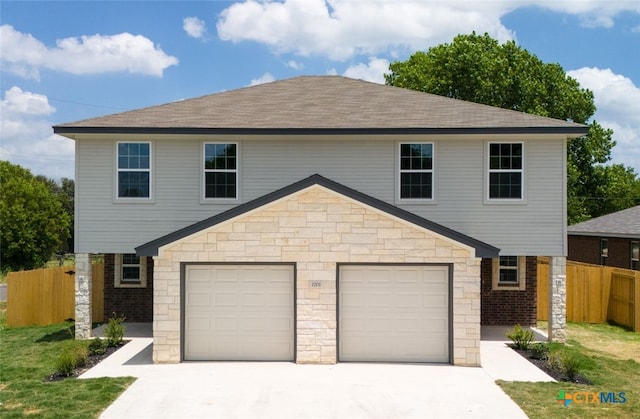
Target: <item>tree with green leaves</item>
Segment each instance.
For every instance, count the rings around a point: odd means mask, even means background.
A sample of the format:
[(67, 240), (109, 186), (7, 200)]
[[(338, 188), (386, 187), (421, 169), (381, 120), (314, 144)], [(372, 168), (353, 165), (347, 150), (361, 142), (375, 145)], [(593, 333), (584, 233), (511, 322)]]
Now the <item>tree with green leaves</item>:
[(52, 193), (58, 197), (62, 203), (64, 211), (68, 214), (70, 218), (69, 237), (65, 242), (61, 243), (61, 250), (67, 252), (73, 252), (73, 237), (74, 233), (73, 229), (74, 225), (74, 200), (75, 184), (73, 179), (66, 178), (62, 178), (59, 183), (52, 179), (42, 175), (37, 175), (36, 179), (46, 185)]
[(30, 269), (42, 267), (59, 248), (61, 243), (68, 238), (71, 218), (64, 209), (63, 202), (45, 183), (33, 176), (29, 170), (5, 161), (0, 161), (0, 246), (2, 267), (3, 271), (13, 270)]
[(638, 191), (640, 182), (633, 170), (620, 165), (601, 166), (610, 161), (611, 149), (616, 145), (612, 138), (613, 132), (600, 126), (596, 121), (589, 121), (596, 109), (592, 92), (581, 87), (576, 80), (568, 76), (559, 64), (544, 62), (512, 41), (501, 44), (487, 34), (479, 35), (473, 33), (469, 35), (457, 35), (451, 44), (442, 44), (413, 54), (407, 61), (395, 62), (390, 65), (390, 73), (385, 74), (386, 84), (391, 85), (553, 118), (588, 124), (590, 132), (586, 136), (570, 141), (568, 148), (568, 220), (570, 224), (618, 210), (640, 203), (640, 194), (631, 195), (623, 193), (616, 183), (623, 179), (630, 188), (629, 192)]

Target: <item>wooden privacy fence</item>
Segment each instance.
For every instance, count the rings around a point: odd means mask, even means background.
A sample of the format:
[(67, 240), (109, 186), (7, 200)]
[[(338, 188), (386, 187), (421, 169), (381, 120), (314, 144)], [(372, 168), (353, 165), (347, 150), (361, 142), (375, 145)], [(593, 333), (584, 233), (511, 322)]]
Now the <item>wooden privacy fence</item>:
[[(566, 311), (567, 321), (575, 322), (602, 323), (609, 321), (628, 327), (635, 331), (640, 331), (640, 271), (636, 271), (610, 267), (567, 261), (566, 274), (566, 288), (567, 304)], [(537, 268), (538, 279), (537, 296), (537, 315), (539, 320), (548, 320), (548, 285), (549, 266), (547, 260), (539, 258)]]
[[(7, 326), (12, 327), (34, 325), (48, 325), (62, 322), (75, 316), (75, 284), (74, 265), (61, 267), (9, 273), (7, 277)], [(103, 321), (104, 293), (104, 264), (93, 264), (92, 269), (92, 316), (94, 322)]]

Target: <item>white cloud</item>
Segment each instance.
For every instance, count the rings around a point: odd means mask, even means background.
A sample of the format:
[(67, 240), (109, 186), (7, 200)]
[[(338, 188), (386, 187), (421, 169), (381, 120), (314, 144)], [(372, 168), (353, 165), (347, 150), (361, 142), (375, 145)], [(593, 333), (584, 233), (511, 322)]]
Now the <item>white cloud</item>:
[(593, 91), (597, 110), (594, 118), (603, 126), (614, 130), (613, 138), (617, 143), (612, 152), (612, 160), (616, 163), (622, 163), (635, 168), (636, 172), (640, 174), (640, 87), (635, 85), (628, 77), (616, 74), (609, 69), (589, 68), (576, 69), (566, 73), (576, 79), (580, 85)]
[(55, 112), (55, 108), (50, 105), (46, 96), (26, 91), (14, 86), (4, 92), (4, 98), (0, 103), (0, 158), (30, 169), (36, 175), (40, 174), (57, 179), (64, 177), (69, 178), (74, 178), (74, 144), (72, 140), (53, 134), (49, 117)]
[(191, 37), (198, 39), (203, 38), (207, 31), (206, 25), (204, 21), (196, 17), (187, 17), (183, 19), (183, 28), (186, 33)]
[(24, 91), (16, 86), (14, 86), (5, 92), (5, 99), (2, 100), (1, 105), (2, 111), (11, 114), (42, 115), (48, 115), (55, 112), (55, 108), (50, 105), (46, 96)]
[(554, 11), (561, 12), (577, 16), (580, 20), (582, 26), (590, 28), (602, 27), (609, 28), (614, 26), (615, 22), (615, 17), (620, 13), (626, 11), (636, 12), (640, 13), (640, 2), (625, 0), (565, 0), (561, 1), (553, 0), (529, 0), (523, 3), (550, 9)]
[(371, 57), (368, 64), (361, 63), (348, 67), (343, 74), (346, 77), (364, 80), (381, 84), (384, 84), (384, 74), (389, 72), (389, 61), (381, 58)]
[(458, 33), (472, 31), (487, 32), (502, 41), (513, 38), (513, 34), (500, 23), (499, 18), (505, 7), (506, 0), (480, 3), (484, 6), (478, 7), (476, 3), (456, 0), (448, 2), (371, 0), (367, 2), (343, 0), (286, 0), (282, 2), (250, 0), (233, 4), (222, 12), (217, 23), (218, 34), (221, 39), (235, 42), (246, 41), (256, 41), (270, 46), (278, 53), (292, 52), (302, 56), (323, 55), (338, 61), (345, 60), (357, 54), (373, 55), (398, 48), (423, 49), (431, 45), (449, 40)]
[(271, 82), (275, 81), (275, 77), (270, 73), (268, 71), (258, 78), (254, 79), (252, 79), (249, 85), (249, 86), (253, 86), (257, 85)]
[(286, 66), (295, 70), (300, 70), (304, 68), (304, 64), (300, 62), (298, 62), (294, 60), (289, 60), (286, 64)]
[(178, 59), (165, 53), (144, 36), (125, 33), (104, 36), (98, 35), (65, 38), (57, 40), (55, 47), (49, 48), (31, 35), (19, 32), (9, 25), (1, 25), (0, 30), (0, 45), (2, 66), (9, 71), (22, 77), (38, 79), (41, 68), (65, 72), (78, 75), (117, 72), (127, 72), (161, 77), (165, 69), (178, 63)]
[(473, 32), (486, 33), (502, 42), (516, 38), (515, 34), (501, 23), (501, 18), (508, 13), (519, 8), (533, 6), (578, 16), (585, 26), (596, 27), (600, 26), (611, 27), (617, 14), (623, 11), (640, 12), (640, 2), (605, 0), (500, 0), (484, 1), (450, 0), (437, 2), (430, 0), (370, 0), (366, 2), (353, 0), (247, 0), (233, 3), (220, 14), (217, 24), (218, 36), (223, 40), (235, 42), (252, 41), (267, 45), (277, 53), (294, 53), (301, 56), (320, 55), (338, 61), (344, 61), (356, 55), (397, 54), (398, 50), (410, 51), (423, 50), (438, 44), (450, 41), (456, 34)]

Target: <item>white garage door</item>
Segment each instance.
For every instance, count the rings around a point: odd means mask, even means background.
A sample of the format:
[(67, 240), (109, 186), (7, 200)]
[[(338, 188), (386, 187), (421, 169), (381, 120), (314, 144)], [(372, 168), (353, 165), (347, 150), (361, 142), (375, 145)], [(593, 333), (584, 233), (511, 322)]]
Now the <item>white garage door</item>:
[(450, 362), (449, 345), (449, 268), (445, 266), (384, 265), (374, 266), (342, 265), (339, 272), (339, 361), (424, 362)]
[(251, 360), (294, 361), (294, 271), (292, 265), (187, 265), (185, 275), (184, 360)]

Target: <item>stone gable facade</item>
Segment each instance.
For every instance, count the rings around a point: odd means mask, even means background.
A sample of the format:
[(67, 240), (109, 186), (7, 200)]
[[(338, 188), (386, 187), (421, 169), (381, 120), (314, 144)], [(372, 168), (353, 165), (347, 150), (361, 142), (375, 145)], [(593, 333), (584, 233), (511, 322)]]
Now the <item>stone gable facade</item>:
[[(314, 185), (249, 212), (208, 228), (160, 248), (159, 255), (154, 257), (153, 320), (154, 343), (153, 358), (155, 363), (175, 363), (181, 361), (181, 293), (183, 264), (197, 262), (257, 263), (264, 262), (296, 263), (296, 363), (331, 364), (337, 362), (337, 308), (336, 277), (339, 263), (403, 264), (449, 264), (453, 270), (451, 292), (452, 360), (453, 365), (480, 366), (480, 258), (476, 258), (474, 249), (321, 186)], [(321, 282), (321, 287), (311, 287), (312, 282)]]

